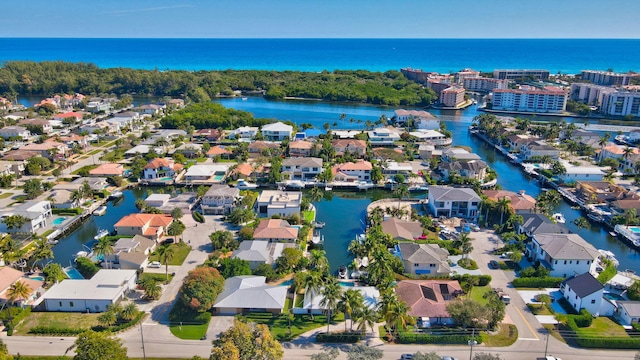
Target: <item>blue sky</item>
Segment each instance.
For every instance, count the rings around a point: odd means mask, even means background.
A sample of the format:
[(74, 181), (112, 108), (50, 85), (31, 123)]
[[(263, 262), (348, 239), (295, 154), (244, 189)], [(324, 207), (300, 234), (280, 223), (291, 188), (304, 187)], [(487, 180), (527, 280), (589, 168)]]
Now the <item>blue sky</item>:
[(0, 13), (0, 37), (51, 37), (226, 38), (640, 38), (640, 27), (634, 25), (640, 12), (640, 1), (636, 0), (408, 0), (321, 0), (98, 0), (94, 1), (44, 0), (25, 0), (5, 5)]

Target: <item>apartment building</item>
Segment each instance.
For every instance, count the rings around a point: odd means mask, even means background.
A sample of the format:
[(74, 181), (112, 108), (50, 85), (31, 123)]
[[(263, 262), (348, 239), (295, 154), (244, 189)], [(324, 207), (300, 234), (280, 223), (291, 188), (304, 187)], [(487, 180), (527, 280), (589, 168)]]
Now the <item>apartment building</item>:
[(468, 91), (485, 92), (487, 93), (497, 89), (508, 89), (509, 80), (503, 79), (498, 79), (482, 77), (475, 78), (465, 78), (463, 82), (464, 88), (468, 90)]
[(617, 90), (611, 87), (599, 85), (588, 83), (572, 83), (570, 91), (570, 98), (575, 101), (579, 101), (588, 105), (597, 106), (601, 106), (605, 94), (615, 93)]
[(619, 86), (629, 85), (632, 75), (628, 73), (617, 73), (605, 71), (591, 70), (582, 70), (581, 73), (581, 79), (598, 85)]
[(537, 80), (545, 80), (549, 79), (550, 72), (547, 70), (533, 69), (535, 70), (523, 69), (496, 69), (493, 73), (494, 78), (499, 79), (505, 79), (512, 80), (524, 78), (532, 76)]
[(603, 94), (602, 103), (600, 107), (600, 112), (607, 115), (618, 116), (633, 116), (637, 117), (640, 116), (640, 92), (618, 91), (614, 92)]
[(509, 89), (495, 90), (493, 96), (493, 110), (499, 110), (534, 112), (562, 113), (566, 110), (567, 94), (563, 89), (540, 89)]
[(465, 101), (464, 94), (465, 96), (465, 88), (460, 86), (452, 86), (445, 89), (440, 92), (440, 103), (447, 107), (457, 107), (463, 104)]

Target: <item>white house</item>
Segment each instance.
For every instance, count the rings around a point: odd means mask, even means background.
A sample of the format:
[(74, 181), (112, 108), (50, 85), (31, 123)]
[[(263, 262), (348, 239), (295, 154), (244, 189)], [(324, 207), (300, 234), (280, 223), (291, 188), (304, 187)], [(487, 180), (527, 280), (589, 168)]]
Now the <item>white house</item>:
[(472, 218), (478, 216), (478, 210), (481, 199), (472, 188), (456, 188), (444, 186), (429, 186), (428, 205), (432, 213), (436, 216)]
[(289, 125), (285, 124), (281, 122), (274, 123), (268, 124), (262, 127), (261, 131), (264, 138), (273, 141), (280, 141), (291, 138), (291, 136), (293, 131), (293, 127)]
[(449, 252), (435, 244), (419, 244), (412, 242), (401, 242), (396, 245), (397, 254), (402, 260), (404, 267), (406, 273), (417, 275), (445, 276), (449, 276), (451, 272), (448, 260)]
[(302, 193), (298, 192), (274, 190), (264, 190), (260, 195), (257, 201), (257, 211), (259, 215), (270, 217), (277, 214), (284, 217), (300, 213), (300, 208), (302, 197)]
[(560, 287), (560, 291), (563, 296), (578, 313), (583, 308), (590, 312), (594, 316), (598, 316), (604, 291), (603, 285), (590, 273), (587, 272), (577, 276), (572, 277), (563, 281)]
[(557, 160), (560, 154), (560, 150), (542, 141), (534, 141), (521, 146), (520, 153), (523, 159), (528, 160), (537, 157), (550, 156), (553, 160)]
[(260, 128), (256, 127), (252, 127), (244, 126), (238, 128), (234, 130), (229, 133), (228, 137), (232, 139), (236, 139), (240, 141), (249, 141), (255, 138)]
[(183, 165), (167, 159), (161, 158), (155, 158), (147, 163), (143, 171), (143, 179), (151, 180), (167, 178), (171, 178), (175, 177), (178, 172), (183, 169)]
[(335, 165), (332, 169), (332, 174), (334, 175), (334, 179), (338, 181), (346, 181), (350, 182), (355, 181), (371, 181), (371, 172), (373, 168), (372, 164), (367, 161), (362, 160), (355, 162), (349, 162)]
[[(29, 201), (14, 207), (7, 207), (1, 210), (0, 211), (0, 232), (24, 232), (31, 233), (36, 231), (36, 230), (47, 226), (47, 219), (52, 216), (51, 203), (48, 201)], [(20, 215), (30, 220), (21, 226), (23, 227), (9, 229), (3, 219), (15, 215)]]
[(640, 323), (640, 301), (617, 301), (618, 309), (617, 307), (616, 313), (617, 317), (623, 325), (630, 325), (634, 323)]
[(418, 130), (408, 133), (412, 136), (417, 138), (419, 142), (424, 142), (440, 147), (451, 145), (452, 139), (447, 137), (439, 131), (433, 130), (418, 129)]
[(232, 188), (227, 185), (217, 185), (212, 185), (202, 198), (201, 207), (203, 214), (207, 215), (211, 214), (215, 215), (228, 214), (234, 209), (236, 199), (240, 198), (240, 190), (236, 188)]
[(574, 183), (578, 181), (602, 181), (604, 177), (605, 173), (602, 169), (596, 166), (575, 166), (566, 161), (561, 160), (561, 164), (566, 168), (566, 173), (557, 175), (560, 180), (565, 183)]
[(290, 179), (301, 180), (311, 180), (323, 172), (323, 160), (320, 158), (298, 157), (300, 158), (287, 158), (282, 161), (282, 173), (290, 175)]
[(525, 254), (530, 260), (539, 262), (550, 270), (550, 276), (555, 277), (568, 277), (594, 271), (596, 259), (601, 255), (592, 245), (576, 234), (563, 234), (549, 233), (547, 234), (537, 234), (533, 236), (532, 240), (526, 247)]
[(213, 307), (218, 314), (229, 315), (240, 314), (246, 312), (270, 312), (275, 315), (282, 313), (286, 302), (288, 286), (272, 286), (266, 285), (266, 278), (263, 276), (257, 276), (247, 275), (233, 277), (226, 279), (223, 291), (219, 294)]
[(446, 162), (461, 161), (483, 160), (479, 155), (470, 152), (465, 149), (461, 148), (454, 147), (446, 149), (442, 153), (442, 160)]
[(168, 202), (172, 195), (168, 194), (150, 194), (145, 200), (145, 204), (152, 207), (156, 207), (158, 208), (164, 206)]
[(25, 127), (19, 126), (6, 126), (0, 129), (0, 137), (7, 139), (13, 138), (28, 139), (32, 134)]
[(400, 109), (395, 111), (395, 116), (397, 124), (405, 124), (410, 119), (414, 120), (414, 125), (419, 129), (435, 130), (440, 128), (440, 120), (430, 113), (426, 111), (412, 110), (408, 110)]
[(90, 279), (86, 280), (72, 280), (68, 279), (53, 285), (42, 297), (47, 311), (68, 312), (89, 312), (94, 313), (107, 311), (109, 306), (117, 303), (124, 299), (127, 293), (135, 289), (137, 277), (137, 270), (112, 270), (102, 269)]
[(230, 167), (231, 167), (229, 163), (225, 163), (221, 164), (202, 164), (194, 165), (188, 168), (184, 176), (184, 180), (188, 182), (192, 181), (194, 182), (219, 183), (223, 181)]
[(379, 146), (392, 146), (395, 141), (400, 141), (400, 136), (397, 131), (393, 131), (387, 128), (378, 128), (371, 131), (367, 131), (369, 141), (372, 147)]
[(110, 268), (138, 270), (146, 267), (148, 261), (148, 257), (155, 249), (157, 244), (155, 241), (140, 235), (137, 235), (132, 238), (121, 238), (117, 240), (113, 247), (113, 254), (109, 255), (105, 255), (105, 263), (103, 264)]
[[(313, 290), (305, 292), (302, 308), (293, 308), (293, 314), (313, 314), (318, 315), (326, 312), (326, 308), (321, 305), (323, 298), (321, 291), (319, 293)], [(341, 292), (348, 290), (354, 290), (360, 292), (364, 298), (364, 304), (368, 309), (376, 310), (380, 296), (379, 290), (372, 286), (345, 286), (341, 285)]]

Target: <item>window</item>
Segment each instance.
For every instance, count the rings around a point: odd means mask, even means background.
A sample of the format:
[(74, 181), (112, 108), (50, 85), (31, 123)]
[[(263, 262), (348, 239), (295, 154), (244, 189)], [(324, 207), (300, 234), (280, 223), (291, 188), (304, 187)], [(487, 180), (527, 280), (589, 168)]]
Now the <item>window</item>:
[(419, 265), (420, 264), (414, 263), (414, 267), (418, 267)]
[(576, 262), (577, 266), (579, 264), (579, 260), (577, 260)]
[(72, 306), (73, 308), (74, 304), (71, 300), (69, 304), (71, 308)]
[(436, 267), (436, 264), (430, 264), (428, 265), (432, 268)]
[(591, 304), (595, 304), (596, 302), (595, 298), (594, 300), (593, 298), (591, 301)]
[(566, 265), (567, 264), (567, 260), (564, 260), (564, 264)]
[(576, 294), (575, 299), (578, 299), (578, 295), (577, 296)]
[(61, 300), (59, 303), (59, 307), (62, 307), (62, 303)]

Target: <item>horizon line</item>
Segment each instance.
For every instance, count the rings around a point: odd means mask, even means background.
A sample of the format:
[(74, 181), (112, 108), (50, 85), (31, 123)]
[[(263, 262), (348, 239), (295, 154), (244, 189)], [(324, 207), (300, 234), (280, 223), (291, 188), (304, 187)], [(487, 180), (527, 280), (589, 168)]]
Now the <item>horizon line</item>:
[(84, 39), (111, 40), (115, 39), (130, 40), (640, 40), (640, 38), (633, 38), (588, 37), (448, 37), (433, 37), (429, 38), (413, 37), (79, 37), (57, 36), (36, 37), (30, 36), (0, 36), (0, 39)]

